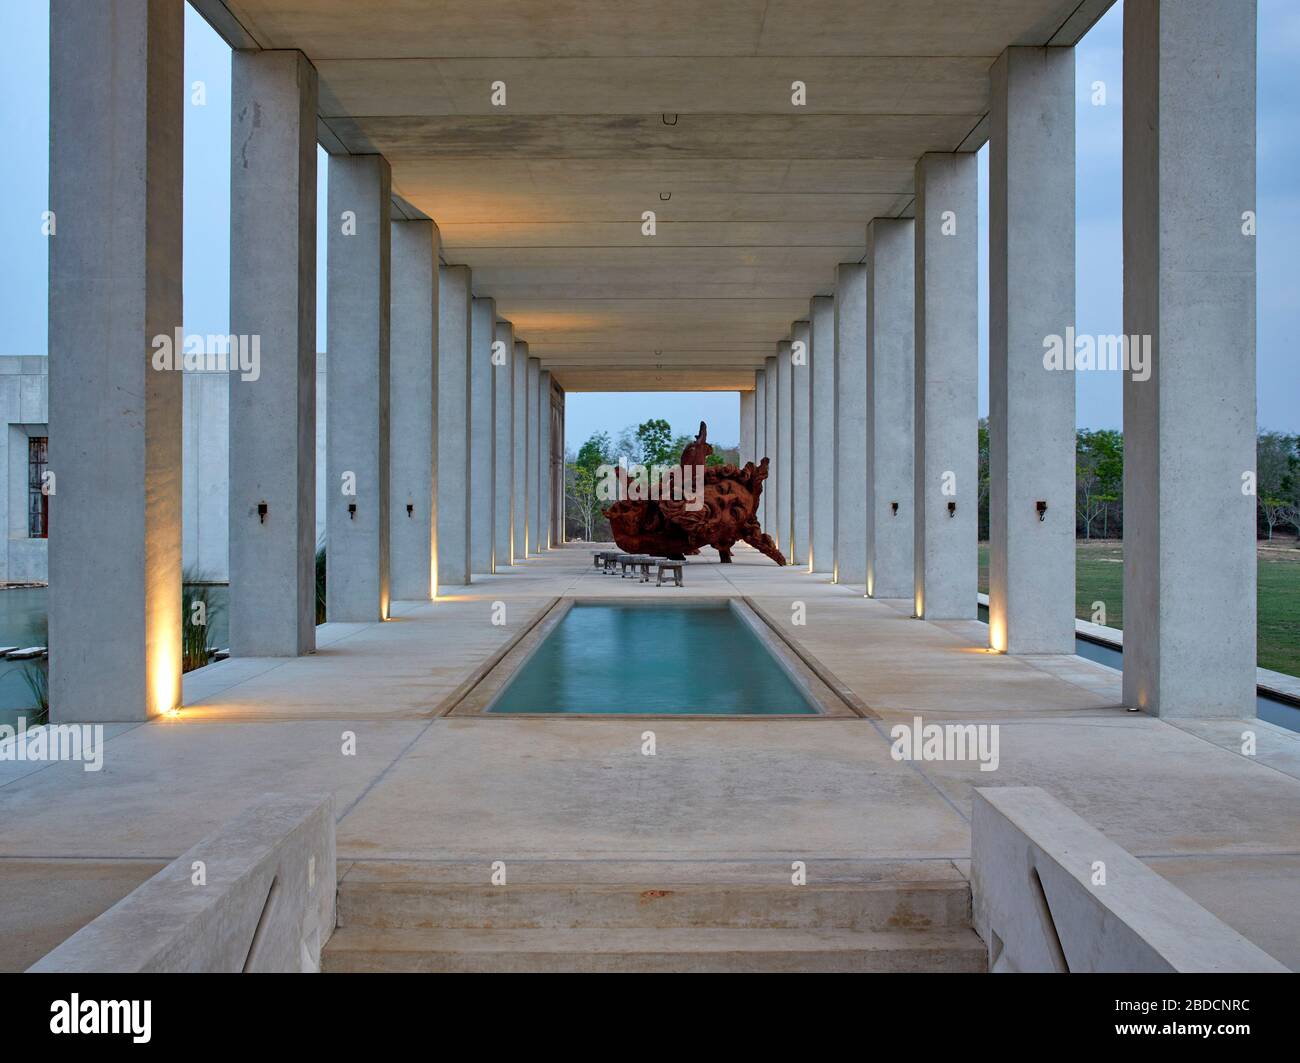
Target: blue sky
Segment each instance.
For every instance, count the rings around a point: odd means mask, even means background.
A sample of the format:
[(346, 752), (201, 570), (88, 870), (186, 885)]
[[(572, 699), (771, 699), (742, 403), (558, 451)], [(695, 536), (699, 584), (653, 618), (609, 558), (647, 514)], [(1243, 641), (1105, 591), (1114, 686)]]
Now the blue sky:
[[(1258, 122), (1258, 398), (1260, 427), (1300, 432), (1300, 360), (1294, 348), (1300, 329), (1296, 252), (1300, 245), (1300, 140), (1296, 115), (1300, 110), (1300, 5), (1291, 0), (1259, 0)], [(48, 188), (48, 0), (6, 0), (0, 8), (0, 38), (24, 45), (10, 50), (0, 68), (0, 139), (7, 147), (7, 161), (0, 169), (0, 355), (46, 353), (47, 239), (39, 231)], [(1077, 47), (1077, 262), (1076, 327), (1079, 333), (1110, 334), (1122, 332), (1121, 208), (1122, 4), (1117, 3)], [(196, 333), (226, 333), (228, 323), (230, 51), (200, 17), (186, 7), (186, 84), (203, 81), (207, 103), (187, 106), (185, 136), (185, 329)], [(708, 421), (712, 440), (727, 445), (739, 438), (738, 403), (734, 393), (569, 395), (566, 410), (566, 443), (574, 449), (595, 430), (616, 434), (622, 427), (654, 417), (668, 418), (677, 432), (694, 432), (700, 419)], [(1082, 427), (1121, 427), (1120, 375), (1095, 373), (1077, 377), (1077, 422)], [(981, 152), (981, 260), (980, 413), (987, 413), (987, 149)], [(325, 347), (324, 239), (319, 242), (318, 345)], [(1098, 80), (1106, 84), (1106, 106), (1093, 106), (1091, 85)], [(324, 214), (326, 169), (321, 152), (319, 202)]]

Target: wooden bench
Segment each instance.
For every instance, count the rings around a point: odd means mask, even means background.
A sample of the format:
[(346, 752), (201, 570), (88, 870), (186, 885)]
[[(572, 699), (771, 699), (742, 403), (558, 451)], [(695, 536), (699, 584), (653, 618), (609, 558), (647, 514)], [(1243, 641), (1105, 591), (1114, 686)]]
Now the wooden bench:
[(666, 574), (672, 574), (676, 586), (683, 586), (683, 576), (685, 561), (665, 559), (658, 559), (657, 564), (657, 586), (663, 586)]

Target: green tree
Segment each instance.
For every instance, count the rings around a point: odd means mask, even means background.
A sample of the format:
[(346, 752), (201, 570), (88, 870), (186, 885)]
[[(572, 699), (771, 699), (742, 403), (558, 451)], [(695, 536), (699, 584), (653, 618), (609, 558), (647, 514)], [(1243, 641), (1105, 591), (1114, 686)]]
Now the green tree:
[(1120, 432), (1110, 429), (1091, 430), (1081, 429), (1076, 432), (1076, 487), (1078, 520), (1086, 539), (1091, 539), (1093, 523), (1104, 515), (1107, 532), (1110, 507), (1120, 501), (1122, 494), (1123, 460), (1123, 438)]
[(676, 464), (680, 456), (681, 448), (674, 449), (674, 443), (671, 425), (664, 419), (653, 419), (642, 423), (635, 429), (635, 438), (639, 448), (641, 464), (649, 466), (658, 465), (664, 466)]
[(1300, 507), (1300, 457), (1297, 453), (1297, 442), (1299, 438), (1285, 433), (1269, 431), (1259, 433), (1257, 438), (1256, 483), (1257, 506), (1266, 527), (1266, 538), (1272, 541), (1274, 529), (1279, 523), (1290, 523), (1295, 525)]
[(613, 446), (607, 433), (595, 433), (584, 442), (576, 455), (566, 461), (566, 507), (577, 521), (583, 540), (592, 541), (603, 522), (601, 511), (606, 503), (598, 494), (601, 466), (614, 464)]

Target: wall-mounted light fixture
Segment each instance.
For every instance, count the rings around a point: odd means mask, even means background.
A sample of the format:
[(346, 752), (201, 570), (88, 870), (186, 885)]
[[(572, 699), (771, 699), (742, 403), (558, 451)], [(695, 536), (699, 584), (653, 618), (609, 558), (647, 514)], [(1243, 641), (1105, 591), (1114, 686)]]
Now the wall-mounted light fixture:
[(893, 501), (890, 503), (891, 513), (892, 516), (896, 516), (898, 512), (899, 508), (899, 504), (897, 501)]
[(413, 517), (413, 503), (406, 503), (406, 510), (409, 518)]
[(672, 192), (659, 192), (659, 198), (661, 202), (667, 202), (671, 200)]
[(268, 513), (268, 504), (264, 501), (260, 501), (257, 506), (256, 511), (259, 518), (259, 523), (265, 523), (265, 520)]
[(661, 117), (664, 125), (676, 126), (678, 119), (678, 114), (674, 113), (671, 116), (673, 121), (669, 122), (669, 113), (662, 113)]
[(947, 506), (948, 514), (950, 518), (955, 517), (956, 509), (956, 501), (948, 501)]
[(1047, 504), (1046, 500), (1038, 500), (1036, 503), (1036, 509), (1038, 516), (1040, 522), (1044, 521), (1047, 510)]
[(349, 503), (348, 505), (349, 519), (355, 519), (355, 516), (357, 508), (356, 503)]

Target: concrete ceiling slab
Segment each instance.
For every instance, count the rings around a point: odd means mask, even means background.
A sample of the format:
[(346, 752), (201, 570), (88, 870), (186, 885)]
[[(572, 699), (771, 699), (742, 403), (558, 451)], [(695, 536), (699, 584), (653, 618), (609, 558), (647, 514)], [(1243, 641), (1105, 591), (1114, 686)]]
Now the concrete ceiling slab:
[[(928, 151), (974, 150), (986, 136), (991, 62), (1009, 45), (1072, 45), (1111, 4), (1108, 0), (558, 0), (192, 0), (234, 47), (301, 48), (319, 70), (321, 142), (332, 152), (383, 153), (392, 165), (394, 190), (407, 209), (438, 221), (445, 261), (469, 265), (476, 294), (495, 296), (499, 312), (568, 390), (702, 388), (744, 389), (814, 294), (830, 294), (837, 262), (862, 260), (870, 218), (911, 216), (915, 160)], [(806, 83), (807, 105), (791, 105), (791, 82)], [(495, 81), (506, 83), (506, 107), (492, 106)], [(643, 211), (656, 214), (655, 236), (642, 234)]]

